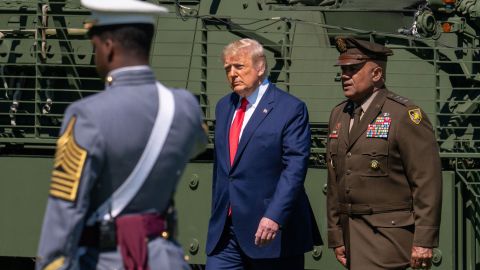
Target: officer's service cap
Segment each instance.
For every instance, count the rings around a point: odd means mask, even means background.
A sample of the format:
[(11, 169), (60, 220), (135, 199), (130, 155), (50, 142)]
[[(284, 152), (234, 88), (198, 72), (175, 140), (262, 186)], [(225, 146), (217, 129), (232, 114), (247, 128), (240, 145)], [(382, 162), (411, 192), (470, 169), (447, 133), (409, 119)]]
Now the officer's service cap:
[(81, 4), (92, 12), (91, 19), (85, 24), (85, 28), (89, 29), (96, 26), (103, 26), (123, 24), (155, 24), (155, 16), (164, 13), (168, 13), (168, 8), (150, 3), (136, 0), (81, 0)]
[(392, 50), (382, 45), (363, 40), (352, 38), (354, 37), (336, 37), (335, 40), (337, 49), (340, 53), (336, 64), (337, 66), (348, 65), (353, 65), (362, 63), (368, 60), (387, 61), (387, 57), (393, 54)]

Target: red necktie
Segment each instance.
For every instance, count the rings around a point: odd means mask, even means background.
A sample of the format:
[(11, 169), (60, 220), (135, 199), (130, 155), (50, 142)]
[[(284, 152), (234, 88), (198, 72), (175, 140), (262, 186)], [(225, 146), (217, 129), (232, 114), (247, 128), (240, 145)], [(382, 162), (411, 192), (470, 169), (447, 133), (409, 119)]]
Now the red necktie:
[(234, 158), (237, 151), (239, 141), (239, 137), (242, 127), (246, 109), (248, 102), (246, 98), (242, 98), (240, 107), (237, 111), (235, 117), (235, 118), (230, 128), (229, 138), (230, 158), (230, 164), (233, 165)]
[[(248, 102), (246, 98), (242, 98), (240, 107), (237, 111), (235, 117), (235, 118), (230, 128), (229, 138), (230, 158), (230, 164), (233, 165), (234, 158), (237, 151), (239, 139), (239, 137), (242, 127), (246, 109)], [(230, 205), (228, 211), (229, 218), (232, 214), (232, 210)]]

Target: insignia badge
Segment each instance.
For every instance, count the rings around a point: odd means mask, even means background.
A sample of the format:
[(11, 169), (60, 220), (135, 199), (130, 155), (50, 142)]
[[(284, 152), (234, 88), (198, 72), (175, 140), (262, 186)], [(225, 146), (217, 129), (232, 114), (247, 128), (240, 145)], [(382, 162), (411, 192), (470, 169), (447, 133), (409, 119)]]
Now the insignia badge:
[(375, 170), (379, 169), (380, 165), (380, 163), (376, 160), (371, 160), (370, 165), (370, 167), (374, 170)]
[(74, 137), (74, 126), (76, 121), (76, 117), (72, 117), (68, 124), (64, 134), (58, 139), (53, 172), (50, 187), (50, 194), (51, 196), (69, 201), (75, 201), (77, 194), (81, 176), (87, 155), (87, 151), (77, 144)]
[(343, 53), (347, 51), (347, 47), (344, 39), (343, 38), (340, 38), (336, 39), (336, 46), (337, 50), (341, 53)]
[(421, 122), (422, 118), (421, 110), (418, 108), (407, 111), (409, 115), (409, 116), (412, 121), (413, 122), (418, 125)]
[(44, 270), (54, 270), (58, 269), (64, 265), (65, 261), (65, 257), (62, 256), (56, 259), (45, 267)]
[(366, 137), (369, 138), (388, 138), (389, 128), (391, 124), (391, 120), (390, 115), (389, 113), (385, 113), (381, 116), (378, 116), (373, 123), (368, 125)]
[(338, 138), (340, 127), (341, 129), (341, 123), (337, 123), (335, 127), (329, 135), (329, 138)]
[(265, 114), (269, 112), (268, 111), (265, 107), (263, 110), (263, 114), (264, 112)]
[(112, 85), (113, 81), (113, 77), (112, 76), (108, 76), (105, 80), (106, 82), (109, 86)]

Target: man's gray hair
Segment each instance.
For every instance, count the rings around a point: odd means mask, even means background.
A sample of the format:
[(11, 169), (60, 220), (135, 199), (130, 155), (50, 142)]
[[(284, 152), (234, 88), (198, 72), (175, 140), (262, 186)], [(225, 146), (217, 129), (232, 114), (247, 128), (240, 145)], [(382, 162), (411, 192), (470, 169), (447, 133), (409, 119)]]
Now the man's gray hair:
[(255, 66), (257, 67), (261, 64), (265, 66), (264, 77), (268, 75), (268, 71), (266, 58), (263, 47), (257, 40), (251, 39), (246, 38), (244, 39), (236, 40), (225, 46), (223, 50), (221, 55), (222, 61), (225, 61), (225, 57), (230, 55), (234, 55), (242, 51), (247, 51), (250, 55)]

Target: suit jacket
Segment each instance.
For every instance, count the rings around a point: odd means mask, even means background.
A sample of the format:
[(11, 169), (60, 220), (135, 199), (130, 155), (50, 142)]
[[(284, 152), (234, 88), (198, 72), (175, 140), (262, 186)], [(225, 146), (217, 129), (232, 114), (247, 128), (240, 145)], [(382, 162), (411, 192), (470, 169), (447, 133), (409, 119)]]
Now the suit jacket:
[[(431, 124), (423, 111), (408, 100), (385, 89), (381, 89), (364, 114), (359, 124), (349, 132), (350, 113), (354, 104), (347, 100), (335, 107), (331, 114), (329, 125), (329, 136), (327, 149), (328, 175), (327, 213), (328, 217), (328, 242), (330, 247), (347, 246), (355, 241), (357, 246), (363, 245), (356, 235), (349, 233), (355, 223), (361, 221), (373, 228), (372, 233), (383, 228), (389, 228), (393, 235), (388, 241), (397, 241), (397, 247), (403, 250), (392, 251), (393, 255), (402, 253), (409, 256), (412, 244), (424, 247), (434, 247), (438, 246), (441, 205), (441, 166), (437, 144)], [(399, 230), (397, 235), (393, 228), (407, 228), (413, 226), (412, 233), (407, 237)], [(382, 254), (369, 252), (380, 261), (390, 252), (386, 251)], [(355, 222), (349, 222), (347, 217), (356, 219)], [(377, 269), (364, 266), (358, 269)], [(353, 248), (347, 252), (356, 253)], [(380, 269), (391, 269), (386, 266)]]
[[(273, 258), (301, 254), (312, 249), (315, 240), (319, 240), (319, 234), (304, 187), (310, 148), (310, 132), (306, 105), (298, 99), (270, 84), (242, 133), (232, 167), (229, 160), (229, 130), (239, 97), (235, 92), (221, 98), (216, 107), (215, 150), (212, 199), (212, 210), (209, 226), (206, 252), (212, 254), (224, 230), (229, 204), (232, 209), (232, 222), (237, 239), (243, 251), (251, 258)], [(254, 236), (262, 217), (270, 218), (282, 227), (274, 240), (265, 247), (259, 247), (254, 244)]]
[[(127, 68), (111, 72), (112, 82), (102, 92), (75, 102), (67, 108), (61, 132), (62, 136), (57, 143), (57, 149), (49, 197), (42, 230), (38, 254), (37, 269), (42, 269), (51, 263), (59, 262), (60, 269), (71, 269), (77, 262), (78, 243), (87, 218), (124, 182), (135, 166), (142, 153), (149, 138), (158, 110), (158, 95), (154, 74), (149, 68)], [(206, 143), (206, 135), (201, 126), (202, 120), (202, 113), (194, 96), (185, 90), (170, 90), (174, 95), (175, 109), (172, 123), (163, 148), (158, 157), (157, 161), (142, 187), (120, 215), (150, 212), (163, 213), (168, 206), (182, 172), (189, 159), (203, 149)], [(81, 258), (80, 262), (90, 261), (90, 265), (81, 269), (117, 268), (123, 265), (119, 252), (106, 252), (98, 255), (98, 250), (91, 248)], [(163, 247), (169, 250), (173, 249), (172, 245), (160, 239), (150, 242), (149, 247), (151, 259), (150, 264), (151, 269), (157, 269)], [(178, 257), (163, 258), (162, 267), (166, 267), (177, 259), (174, 269), (182, 269), (182, 252), (172, 250), (172, 254), (178, 254)]]

